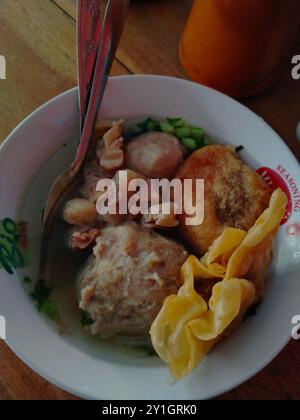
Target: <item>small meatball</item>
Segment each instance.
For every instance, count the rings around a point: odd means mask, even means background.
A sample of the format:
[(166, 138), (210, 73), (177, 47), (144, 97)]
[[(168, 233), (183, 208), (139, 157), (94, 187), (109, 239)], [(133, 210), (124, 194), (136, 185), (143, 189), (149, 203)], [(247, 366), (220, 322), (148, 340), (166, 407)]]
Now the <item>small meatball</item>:
[(95, 322), (89, 328), (92, 334), (100, 334), (104, 339), (118, 334), (133, 335), (140, 335), (147, 334), (166, 297), (177, 292), (180, 285), (180, 270), (187, 257), (187, 252), (181, 245), (133, 222), (130, 222), (116, 227), (108, 227), (103, 229), (94, 249), (94, 254), (81, 275), (80, 284), (80, 308), (88, 312)]
[(184, 152), (179, 140), (175, 137), (165, 133), (155, 132), (150, 132), (137, 137), (130, 142), (127, 146), (125, 154), (125, 163), (127, 167), (146, 176), (145, 177), (159, 179), (172, 177), (183, 160)]
[(95, 204), (85, 199), (81, 198), (77, 198), (69, 201), (66, 204), (63, 211), (63, 219), (68, 223), (72, 225), (80, 225), (92, 223), (97, 217), (97, 212)]
[(76, 231), (72, 233), (70, 240), (70, 247), (75, 251), (81, 251), (86, 249), (90, 247), (95, 243), (96, 239), (101, 233), (99, 229), (93, 228), (94, 229), (90, 229), (87, 231)]

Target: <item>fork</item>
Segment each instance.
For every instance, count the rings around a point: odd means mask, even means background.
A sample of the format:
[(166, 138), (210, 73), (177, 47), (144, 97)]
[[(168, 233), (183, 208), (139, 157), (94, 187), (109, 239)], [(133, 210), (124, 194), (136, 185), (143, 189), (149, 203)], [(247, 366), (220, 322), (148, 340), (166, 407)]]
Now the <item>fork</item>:
[[(100, 0), (78, 0), (78, 68), (81, 135), (79, 146), (74, 160), (70, 167), (55, 181), (51, 188), (47, 201), (44, 213), (40, 257), (40, 278), (45, 279), (48, 255), (50, 244), (54, 234), (55, 221), (59, 212), (60, 205), (78, 182), (81, 176), (82, 169), (88, 152), (101, 103), (103, 98), (108, 78), (125, 23), (130, 0), (108, 0), (103, 23), (103, 27), (100, 35), (99, 11), (100, 5)], [(84, 37), (85, 28), (92, 28), (88, 34), (87, 41)], [(87, 47), (92, 47), (91, 55), (88, 54)]]

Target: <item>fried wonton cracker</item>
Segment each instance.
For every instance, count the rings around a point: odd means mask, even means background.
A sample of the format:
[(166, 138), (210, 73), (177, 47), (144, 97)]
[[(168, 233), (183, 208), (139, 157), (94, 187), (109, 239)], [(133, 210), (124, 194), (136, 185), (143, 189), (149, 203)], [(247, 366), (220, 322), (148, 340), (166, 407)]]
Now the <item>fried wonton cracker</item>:
[[(270, 262), (271, 248), (273, 241), (285, 212), (287, 201), (286, 195), (279, 189), (273, 193), (269, 207), (260, 217), (248, 233), (239, 229), (227, 228), (223, 233), (214, 243), (208, 252), (200, 261), (195, 256), (190, 256), (182, 267), (181, 274), (182, 286), (177, 295), (170, 296), (166, 299), (160, 312), (152, 325), (150, 333), (153, 345), (159, 356), (169, 365), (171, 372), (176, 379), (180, 379), (197, 367), (204, 357), (217, 342), (234, 330), (232, 327), (239, 318), (243, 319), (248, 310), (260, 297), (264, 285), (260, 284), (261, 275), (255, 274), (256, 270), (264, 269), (263, 275)], [(197, 291), (202, 282), (207, 279), (212, 281), (211, 296), (207, 302)]]

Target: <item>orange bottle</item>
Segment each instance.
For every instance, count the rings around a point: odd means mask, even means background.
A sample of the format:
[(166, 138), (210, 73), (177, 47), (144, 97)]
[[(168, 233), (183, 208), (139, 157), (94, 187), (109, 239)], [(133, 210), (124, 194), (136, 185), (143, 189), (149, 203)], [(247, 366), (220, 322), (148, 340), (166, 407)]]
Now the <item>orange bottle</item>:
[(207, 85), (235, 97), (245, 97), (258, 93), (271, 85), (279, 75), (283, 64), (287, 58), (299, 27), (300, 21), (300, 0), (194, 0), (194, 4), (180, 44), (180, 55), (183, 66), (190, 77), (197, 82)]

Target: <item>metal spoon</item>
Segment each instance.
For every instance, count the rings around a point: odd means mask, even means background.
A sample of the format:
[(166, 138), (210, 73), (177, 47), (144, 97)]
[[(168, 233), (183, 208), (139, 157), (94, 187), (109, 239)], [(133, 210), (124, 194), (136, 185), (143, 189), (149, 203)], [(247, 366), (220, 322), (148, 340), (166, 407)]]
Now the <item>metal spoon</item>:
[[(130, 1), (131, 0), (109, 0), (107, 4), (100, 40), (92, 73), (91, 82), (86, 87), (86, 72), (79, 72), (83, 67), (83, 58), (85, 54), (80, 51), (78, 57), (80, 99), (82, 134), (75, 159), (71, 165), (54, 183), (49, 194), (44, 214), (42, 236), (40, 260), (40, 278), (45, 279), (48, 252), (51, 241), (59, 207), (63, 200), (78, 183), (91, 141), (97, 117), (111, 68), (124, 26)], [(79, 10), (78, 17), (81, 18), (90, 16), (92, 28), (99, 28), (93, 19), (100, 19), (95, 13), (86, 14), (81, 12), (86, 10), (84, 6), (92, 6), (100, 0), (88, 0), (90, 1), (79, 0)], [(80, 21), (78, 25), (79, 41), (80, 39), (80, 31), (89, 23)], [(92, 37), (97, 34), (97, 30), (90, 33)], [(79, 47), (82, 47), (83, 43), (79, 42)], [(90, 93), (88, 87), (92, 85)]]
[(101, 34), (101, 15), (100, 6), (101, 0), (77, 0), (77, 56), (78, 74), (79, 96), (80, 114), (81, 132), (83, 131), (92, 85), (94, 72), (99, 46)]

